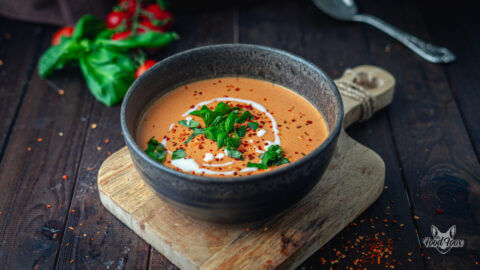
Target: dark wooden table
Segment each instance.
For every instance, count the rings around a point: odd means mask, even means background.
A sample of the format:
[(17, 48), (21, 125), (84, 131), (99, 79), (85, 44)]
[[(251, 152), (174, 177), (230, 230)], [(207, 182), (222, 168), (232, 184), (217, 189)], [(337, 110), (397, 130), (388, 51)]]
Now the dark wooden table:
[[(375, 269), (394, 268), (431, 269), (471, 269), (480, 267), (480, 74), (480, 24), (478, 9), (468, 2), (437, 0), (359, 2), (360, 7), (424, 39), (451, 49), (459, 58), (454, 64), (446, 65), (428, 63), (382, 33), (366, 25), (336, 21), (319, 12), (310, 1), (241, 1), (234, 4), (208, 3), (172, 7), (177, 20), (175, 27), (182, 39), (153, 56), (158, 59), (186, 49), (208, 44), (239, 42), (262, 44), (290, 51), (315, 63), (333, 77), (338, 77), (345, 68), (363, 64), (377, 65), (390, 71), (397, 79), (396, 95), (391, 106), (375, 115), (372, 120), (352, 126), (348, 131), (354, 138), (378, 152), (386, 162), (386, 182), (383, 196), (363, 214), (302, 265), (303, 269), (333, 268), (338, 269), (355, 269), (361, 265), (358, 260), (372, 248), (382, 247), (387, 251), (378, 263), (376, 259), (361, 266)], [(172, 269), (176, 267), (104, 209), (99, 200), (96, 184), (97, 169), (107, 156), (124, 145), (119, 122), (119, 106), (109, 108), (96, 101), (89, 92), (79, 72), (74, 68), (56, 73), (49, 82), (38, 78), (36, 67), (39, 56), (47, 47), (56, 27), (29, 24), (0, 18), (0, 216), (0, 269), (49, 269), (53, 268), (108, 269)], [(419, 240), (430, 235), (432, 223), (443, 232), (455, 224), (457, 231), (455, 238), (465, 240), (464, 248), (455, 248), (443, 256), (436, 249), (424, 247)], [(64, 94), (60, 95), (55, 85), (64, 89)]]

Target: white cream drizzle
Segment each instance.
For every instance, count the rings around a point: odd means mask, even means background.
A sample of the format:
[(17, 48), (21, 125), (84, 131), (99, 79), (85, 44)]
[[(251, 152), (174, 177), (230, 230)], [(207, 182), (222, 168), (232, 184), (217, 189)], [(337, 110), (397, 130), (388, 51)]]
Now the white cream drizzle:
[(194, 159), (188, 158), (190, 159), (184, 158), (180, 159), (172, 160), (171, 163), (173, 165), (185, 172), (192, 172), (192, 171), (198, 174), (204, 173), (206, 174), (217, 175), (221, 174), (226, 175), (231, 175), (235, 172), (234, 171), (230, 171), (220, 172), (210, 170), (201, 168), (200, 167), (195, 161)]
[(207, 162), (212, 161), (214, 158), (213, 154), (209, 153), (206, 153), (204, 158), (203, 160)]
[(211, 164), (205, 163), (201, 164), (204, 166), (211, 167), (221, 167), (230, 165), (234, 163), (236, 161), (232, 161), (228, 162), (220, 164)]
[(216, 155), (215, 158), (218, 159), (223, 159), (225, 155), (222, 153), (220, 153)]
[(264, 136), (266, 134), (266, 130), (262, 129), (261, 129), (257, 131), (257, 136), (260, 137)]

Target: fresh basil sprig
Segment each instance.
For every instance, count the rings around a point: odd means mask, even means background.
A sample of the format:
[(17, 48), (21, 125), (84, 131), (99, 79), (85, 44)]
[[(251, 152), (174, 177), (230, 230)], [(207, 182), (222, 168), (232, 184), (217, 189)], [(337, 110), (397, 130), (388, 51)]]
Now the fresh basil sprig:
[(147, 145), (148, 145), (146, 151), (145, 149), (145, 153), (155, 160), (161, 163), (164, 162), (166, 155), (167, 152), (164, 146), (159, 142), (152, 137), (148, 142)]
[(108, 106), (112, 106), (121, 101), (135, 78), (134, 73), (138, 65), (133, 59), (131, 49), (158, 48), (166, 45), (174, 40), (178, 39), (178, 34), (171, 32), (163, 33), (151, 31), (132, 36), (127, 39), (117, 40), (111, 40), (114, 31), (107, 29), (103, 21), (91, 15), (84, 15), (77, 23), (74, 28), (74, 31), (71, 37), (62, 37), (59, 44), (52, 46), (40, 57), (38, 68), (39, 75), (44, 78), (48, 77), (56, 70), (62, 69), (67, 64), (79, 64), (81, 70), (88, 87), (93, 95), (101, 102)]
[(266, 152), (259, 156), (263, 160), (259, 163), (254, 163), (248, 162), (247, 167), (256, 167), (260, 169), (266, 169), (270, 166), (278, 166), (284, 164), (286, 164), (290, 162), (287, 158), (283, 157), (283, 151), (279, 145), (271, 145)]

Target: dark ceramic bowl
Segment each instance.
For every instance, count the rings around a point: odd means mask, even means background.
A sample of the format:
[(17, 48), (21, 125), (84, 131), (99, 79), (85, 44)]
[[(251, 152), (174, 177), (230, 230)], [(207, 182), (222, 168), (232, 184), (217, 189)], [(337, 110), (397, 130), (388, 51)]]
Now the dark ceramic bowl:
[[(133, 83), (124, 99), (121, 110), (121, 124), (124, 137), (135, 166), (144, 180), (158, 196), (174, 208), (192, 217), (220, 223), (239, 223), (260, 219), (284, 210), (305, 196), (316, 184), (324, 172), (333, 154), (343, 121), (343, 106), (340, 94), (333, 82), (322, 70), (307, 61), (289, 53), (275, 49), (261, 46), (241, 44), (227, 44), (202, 47), (182, 52), (162, 60), (151, 68)], [(329, 135), (325, 142), (305, 157), (295, 162), (271, 171), (250, 176), (219, 178), (191, 175), (176, 171), (156, 162), (143, 152), (134, 140), (136, 130), (139, 120), (151, 102), (171, 90), (182, 85), (199, 80), (227, 76), (235, 76), (257, 78), (285, 86), (306, 98), (320, 111), (326, 121), (329, 131)], [(288, 106), (287, 99), (284, 106)]]

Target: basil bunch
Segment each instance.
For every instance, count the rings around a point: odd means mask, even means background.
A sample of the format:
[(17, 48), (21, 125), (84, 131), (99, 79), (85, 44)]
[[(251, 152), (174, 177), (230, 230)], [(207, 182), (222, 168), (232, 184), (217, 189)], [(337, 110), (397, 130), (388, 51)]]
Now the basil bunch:
[(45, 79), (56, 70), (61, 69), (67, 64), (79, 64), (81, 70), (89, 89), (96, 99), (108, 106), (114, 105), (123, 99), (124, 95), (135, 78), (134, 73), (138, 65), (129, 52), (131, 49), (140, 48), (156, 48), (164, 46), (178, 38), (177, 34), (172, 32), (162, 33), (152, 31), (131, 36), (130, 38), (122, 40), (110, 40), (113, 34), (112, 30), (107, 29), (103, 21), (91, 15), (84, 15), (77, 23), (71, 37), (62, 37), (61, 42), (57, 45), (51, 46), (41, 57), (38, 66), (39, 75)]

